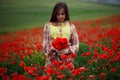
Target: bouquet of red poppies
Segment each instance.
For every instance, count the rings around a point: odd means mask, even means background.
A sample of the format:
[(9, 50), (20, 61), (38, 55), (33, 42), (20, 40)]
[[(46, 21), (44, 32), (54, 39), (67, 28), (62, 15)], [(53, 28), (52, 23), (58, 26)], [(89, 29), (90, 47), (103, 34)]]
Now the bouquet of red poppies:
[(68, 40), (66, 38), (62, 38), (58, 37), (52, 42), (53, 47), (58, 50), (64, 49), (68, 47)]

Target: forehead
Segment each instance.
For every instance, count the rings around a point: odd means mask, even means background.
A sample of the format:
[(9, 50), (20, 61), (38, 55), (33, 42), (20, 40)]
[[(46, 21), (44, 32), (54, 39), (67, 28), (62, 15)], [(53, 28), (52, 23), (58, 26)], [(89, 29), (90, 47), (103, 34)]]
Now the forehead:
[(58, 11), (57, 13), (65, 13), (65, 11), (63, 8), (59, 10)]

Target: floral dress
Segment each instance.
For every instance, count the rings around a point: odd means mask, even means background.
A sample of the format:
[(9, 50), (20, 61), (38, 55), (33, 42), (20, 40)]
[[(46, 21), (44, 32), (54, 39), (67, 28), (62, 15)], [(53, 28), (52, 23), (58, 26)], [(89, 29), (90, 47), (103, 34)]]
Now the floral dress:
[[(49, 22), (45, 24), (44, 29), (43, 45), (43, 50), (46, 56), (46, 65), (52, 64), (51, 63), (51, 61), (55, 59), (60, 61), (61, 60), (60, 57), (62, 54), (65, 54), (69, 55), (69, 53), (74, 53), (74, 54), (78, 52), (79, 46), (78, 33), (77, 35), (76, 29), (74, 25), (68, 21), (67, 21), (64, 23), (60, 24)], [(61, 50), (59, 51), (55, 50), (53, 46), (52, 45), (52, 41), (56, 39), (57, 37), (66, 38), (67, 38), (68, 42), (69, 45), (67, 49)], [(68, 58), (69, 61), (71, 58)]]

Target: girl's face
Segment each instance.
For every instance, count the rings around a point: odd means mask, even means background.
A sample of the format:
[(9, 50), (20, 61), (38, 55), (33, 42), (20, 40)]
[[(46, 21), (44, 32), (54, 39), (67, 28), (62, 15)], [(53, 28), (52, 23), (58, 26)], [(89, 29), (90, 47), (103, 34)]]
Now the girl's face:
[(64, 9), (60, 9), (57, 14), (56, 16), (59, 23), (60, 22), (64, 22), (65, 20), (66, 15), (65, 14)]

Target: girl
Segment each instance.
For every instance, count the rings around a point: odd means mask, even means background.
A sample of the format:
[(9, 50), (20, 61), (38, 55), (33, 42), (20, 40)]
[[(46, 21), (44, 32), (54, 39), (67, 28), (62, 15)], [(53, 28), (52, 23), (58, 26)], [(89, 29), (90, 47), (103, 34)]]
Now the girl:
[[(68, 8), (65, 2), (59, 2), (54, 6), (53, 11), (49, 22), (45, 24), (44, 29), (44, 33), (43, 46), (43, 50), (46, 56), (46, 66), (51, 65), (52, 65), (52, 61), (55, 60), (59, 61), (63, 61), (63, 59), (61, 59), (61, 55), (65, 54), (66, 55), (69, 57), (64, 61), (66, 61), (71, 60), (71, 65), (73, 61), (73, 60), (69, 55), (71, 54), (69, 53), (73, 53), (74, 54), (78, 52), (79, 48), (79, 44), (78, 35), (76, 31), (75, 25), (70, 22), (69, 11), (68, 13)], [(64, 38), (66, 38), (68, 41), (68, 47), (64, 49), (58, 50), (53, 47), (52, 43), (57, 37)]]

